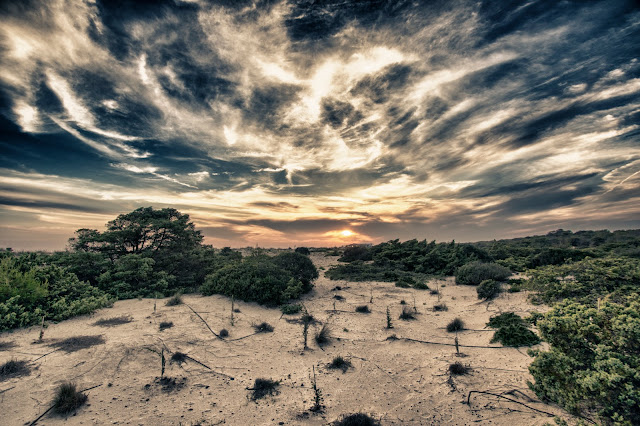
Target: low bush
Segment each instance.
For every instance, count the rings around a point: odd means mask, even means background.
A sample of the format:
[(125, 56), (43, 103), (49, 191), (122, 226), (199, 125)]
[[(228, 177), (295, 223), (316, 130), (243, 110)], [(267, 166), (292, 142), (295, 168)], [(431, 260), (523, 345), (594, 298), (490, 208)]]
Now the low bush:
[(309, 256), (311, 252), (310, 251), (307, 247), (298, 247), (294, 250), (296, 254), (297, 253), (298, 253), (302, 255)]
[(451, 375), (466, 375), (470, 371), (470, 367), (466, 366), (459, 362), (456, 362), (449, 365), (448, 370)]
[(540, 343), (540, 338), (533, 332), (527, 328), (524, 320), (519, 316), (512, 312), (507, 312), (491, 318), (487, 324), (489, 327), (497, 329), (492, 338), (490, 343), (499, 342), (504, 346), (520, 347), (521, 346), (531, 346)]
[(339, 369), (343, 371), (343, 373), (347, 371), (350, 368), (352, 368), (352, 363), (341, 356), (337, 356), (333, 358), (332, 362), (327, 365), (327, 368), (332, 369)]
[(502, 292), (502, 288), (500, 283), (494, 280), (485, 280), (480, 283), (476, 289), (477, 293), (479, 299), (491, 300), (498, 296)]
[(88, 399), (86, 395), (81, 392), (77, 391), (75, 384), (66, 382), (60, 385), (57, 390), (53, 403), (53, 409), (55, 413), (62, 415), (66, 415), (76, 410), (84, 404), (85, 404)]
[(413, 309), (407, 306), (403, 306), (403, 308), (399, 318), (403, 320), (414, 320), (416, 319), (415, 312)]
[(342, 256), (337, 260), (343, 262), (351, 262), (360, 260), (361, 261), (367, 261), (372, 260), (372, 255), (370, 249), (366, 247), (360, 246), (353, 246), (345, 248)]
[(447, 324), (446, 330), (449, 332), (455, 332), (464, 330), (465, 328), (464, 322), (459, 318), (456, 318)]
[(286, 305), (282, 305), (280, 308), (281, 312), (286, 315), (293, 315), (299, 313), (302, 309), (302, 305), (298, 304), (290, 304)]
[(455, 275), (457, 284), (468, 285), (478, 285), (485, 280), (491, 280), (502, 281), (508, 278), (511, 274), (510, 270), (496, 263), (485, 263), (476, 261), (474, 262), (468, 263), (458, 268)]
[(180, 293), (178, 293), (176, 294), (170, 298), (169, 298), (165, 304), (167, 306), (176, 306), (182, 304), (183, 302), (182, 298)]
[(595, 414), (600, 416), (597, 423), (627, 425), (640, 424), (640, 357), (638, 353), (640, 338), (640, 296), (636, 293), (617, 300), (605, 299), (598, 310), (594, 304), (568, 300), (559, 303), (538, 322), (538, 328), (544, 339), (550, 346), (549, 351), (531, 351), (535, 358), (528, 369), (536, 382), (528, 384), (541, 399), (554, 401), (574, 414)]
[(27, 361), (19, 360), (9, 360), (0, 366), (0, 382), (14, 377), (19, 377), (31, 374), (30, 373), (30, 369)]
[(273, 395), (278, 393), (277, 389), (280, 383), (279, 381), (275, 381), (270, 379), (259, 378), (255, 380), (253, 387), (249, 389), (251, 392), (251, 400), (255, 401), (262, 398), (266, 397), (268, 395)]
[(378, 420), (366, 414), (362, 413), (357, 413), (353, 414), (344, 415), (338, 420), (333, 423), (334, 426), (380, 426), (381, 424)]

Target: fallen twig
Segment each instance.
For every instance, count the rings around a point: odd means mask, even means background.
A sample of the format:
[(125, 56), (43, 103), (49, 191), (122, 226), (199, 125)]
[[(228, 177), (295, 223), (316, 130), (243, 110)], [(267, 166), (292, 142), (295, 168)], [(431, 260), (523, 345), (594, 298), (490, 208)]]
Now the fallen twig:
[(490, 395), (510, 401), (524, 406), (532, 410), (546, 415), (550, 417), (555, 417), (555, 415), (551, 413), (541, 410), (537, 409), (517, 400), (499, 394), (483, 391), (479, 391), (473, 390), (468, 393), (467, 401), (467, 405), (470, 405), (470, 398), (472, 393), (477, 393)]
[[(421, 343), (438, 345), (451, 346), (457, 346), (453, 343), (449, 343), (437, 342), (426, 341), (403, 337), (405, 338), (398, 338), (398, 340), (403, 340)], [(486, 346), (470, 345), (466, 345), (458, 344), (459, 347), (475, 348), (496, 349), (514, 349), (513, 347), (505, 346)]]
[(37, 361), (46, 356), (58, 351), (62, 349), (61, 347), (58, 348), (41, 356), (32, 361), (33, 362)]
[(212, 334), (221, 340), (225, 340), (224, 339), (214, 332), (205, 320), (192, 308), (187, 304), (185, 302), (184, 305), (188, 307), (198, 318), (200, 318)]

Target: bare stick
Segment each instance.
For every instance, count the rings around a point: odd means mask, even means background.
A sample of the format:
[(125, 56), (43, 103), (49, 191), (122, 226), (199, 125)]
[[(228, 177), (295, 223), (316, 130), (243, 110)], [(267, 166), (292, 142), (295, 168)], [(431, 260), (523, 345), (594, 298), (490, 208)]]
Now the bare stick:
[(541, 410), (537, 409), (526, 404), (508, 397), (502, 395), (484, 391), (477, 391), (473, 390), (469, 392), (467, 400), (467, 405), (470, 405), (470, 397), (472, 393), (477, 393), (490, 395), (510, 401), (524, 406), (534, 411), (544, 414), (551, 417), (555, 417), (555, 415), (551, 413)]
[(56, 349), (39, 357), (32, 361), (33, 362), (37, 361), (44, 357), (57, 351), (61, 350), (61, 348), (57, 348), (59, 349)]
[(219, 335), (215, 333), (204, 319), (191, 307), (189, 305), (185, 303), (185, 307), (186, 305), (198, 318), (202, 320), (202, 321), (213, 335), (217, 337), (218, 339), (223, 340)]

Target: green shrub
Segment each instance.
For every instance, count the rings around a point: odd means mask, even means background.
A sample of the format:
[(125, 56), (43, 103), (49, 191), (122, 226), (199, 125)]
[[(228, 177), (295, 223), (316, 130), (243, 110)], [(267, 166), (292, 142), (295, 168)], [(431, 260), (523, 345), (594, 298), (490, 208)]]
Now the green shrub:
[(183, 302), (182, 298), (180, 293), (176, 293), (175, 295), (168, 299), (166, 303), (164, 304), (167, 306), (176, 306), (182, 304)]
[(479, 299), (490, 300), (496, 297), (502, 292), (502, 288), (500, 283), (496, 281), (492, 280), (483, 280), (476, 289)]
[(527, 328), (524, 320), (519, 316), (512, 312), (507, 312), (491, 318), (487, 326), (497, 329), (492, 338), (490, 343), (499, 342), (504, 346), (520, 347), (521, 346), (531, 346), (540, 343), (540, 338), (533, 332)]
[(535, 358), (529, 368), (535, 382), (529, 386), (541, 398), (555, 402), (573, 413), (595, 411), (603, 424), (616, 424), (625, 425), (640, 424), (640, 357), (637, 352), (640, 345), (640, 296), (636, 293), (617, 300), (604, 300), (598, 310), (594, 305), (568, 300), (559, 303), (538, 322), (538, 327), (545, 341), (549, 343), (550, 351), (534, 351)]
[(294, 250), (296, 254), (297, 253), (307, 256), (309, 256), (311, 252), (310, 251), (307, 247), (298, 247)]
[[(256, 255), (245, 258), (242, 262), (227, 265), (213, 274), (207, 276), (201, 290), (204, 295), (221, 294), (232, 296), (245, 301), (255, 301), (262, 304), (280, 305), (291, 299), (297, 298), (303, 294), (306, 288), (310, 290), (310, 286), (304, 286), (302, 282), (292, 276), (291, 272), (277, 265), (268, 255)], [(309, 260), (305, 256), (297, 255), (303, 258)]]
[(318, 271), (308, 256), (295, 252), (283, 252), (271, 258), (275, 265), (291, 273), (292, 276), (303, 284), (302, 290), (305, 293), (311, 290), (313, 286), (312, 281), (319, 277)]
[(290, 304), (286, 305), (282, 305), (280, 308), (281, 312), (286, 315), (293, 315), (299, 313), (302, 309), (302, 305), (298, 304)]
[(366, 247), (362, 246), (350, 246), (345, 249), (342, 256), (337, 260), (343, 262), (352, 262), (357, 260), (366, 261), (372, 260), (372, 255), (370, 249)]
[(476, 261), (464, 265), (457, 269), (456, 274), (456, 283), (464, 285), (478, 285), (485, 280), (493, 280), (502, 281), (508, 278), (511, 274), (510, 270), (496, 263), (484, 263)]

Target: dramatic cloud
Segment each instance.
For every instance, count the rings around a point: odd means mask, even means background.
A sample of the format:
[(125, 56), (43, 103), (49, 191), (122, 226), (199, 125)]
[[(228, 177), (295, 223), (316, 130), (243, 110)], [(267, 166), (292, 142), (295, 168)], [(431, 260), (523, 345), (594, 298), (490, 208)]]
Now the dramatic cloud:
[(0, 244), (17, 248), (62, 248), (75, 229), (101, 226), (116, 215), (141, 206), (174, 207), (190, 215), (212, 244), (239, 246), (333, 245), (352, 242), (410, 238), (467, 241), (567, 229), (640, 227), (640, 9), (635, 1), (473, 1), (345, 0), (217, 1), (50, 0), (2, 3), (0, 13)]

